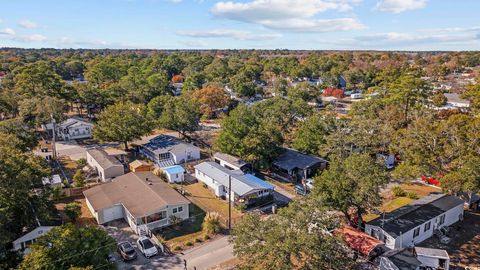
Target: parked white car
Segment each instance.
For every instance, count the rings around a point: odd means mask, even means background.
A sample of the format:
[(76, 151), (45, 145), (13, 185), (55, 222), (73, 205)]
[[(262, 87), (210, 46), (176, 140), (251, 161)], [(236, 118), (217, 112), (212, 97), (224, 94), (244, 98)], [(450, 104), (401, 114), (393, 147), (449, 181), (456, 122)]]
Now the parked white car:
[(145, 257), (148, 258), (152, 257), (158, 254), (158, 250), (152, 241), (148, 238), (144, 236), (142, 236), (137, 240), (137, 244), (138, 248)]

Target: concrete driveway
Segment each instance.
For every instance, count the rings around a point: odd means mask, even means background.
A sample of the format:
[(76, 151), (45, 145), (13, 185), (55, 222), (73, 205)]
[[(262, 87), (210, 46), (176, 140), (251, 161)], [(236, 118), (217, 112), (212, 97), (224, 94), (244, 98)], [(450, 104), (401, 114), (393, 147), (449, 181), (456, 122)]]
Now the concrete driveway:
[(82, 158), (86, 158), (86, 152), (88, 149), (99, 148), (113, 147), (118, 146), (118, 143), (93, 144), (83, 145), (78, 144), (76, 140), (71, 140), (69, 141), (62, 141), (56, 142), (56, 144), (57, 152), (58, 156), (68, 156), (71, 160), (76, 161)]
[(117, 242), (128, 241), (137, 249), (137, 259), (129, 262), (123, 262), (118, 253), (113, 254), (117, 260), (117, 269), (122, 270), (139, 269), (143, 270), (150, 269), (173, 269), (184, 270), (184, 260), (187, 260), (187, 269), (194, 269), (194, 266), (197, 270), (208, 269), (234, 257), (233, 252), (233, 248), (228, 242), (228, 238), (225, 236), (209, 242), (200, 246), (193, 248), (182, 253), (173, 255), (161, 254), (148, 259), (143, 256), (138, 249), (136, 243), (138, 237), (125, 222), (120, 221), (112, 224), (113, 226), (106, 227), (108, 234), (114, 238)]

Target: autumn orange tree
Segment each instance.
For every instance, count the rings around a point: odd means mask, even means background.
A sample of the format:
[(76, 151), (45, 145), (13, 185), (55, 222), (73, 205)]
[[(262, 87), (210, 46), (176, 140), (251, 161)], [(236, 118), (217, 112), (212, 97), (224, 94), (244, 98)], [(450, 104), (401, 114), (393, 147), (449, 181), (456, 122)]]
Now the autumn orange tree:
[(200, 104), (200, 112), (206, 117), (210, 118), (216, 110), (220, 109), (228, 105), (229, 99), (225, 93), (222, 87), (217, 85), (209, 85), (193, 93), (192, 97)]
[(182, 83), (184, 81), (184, 77), (181, 75), (174, 75), (172, 78), (172, 82), (175, 83)]

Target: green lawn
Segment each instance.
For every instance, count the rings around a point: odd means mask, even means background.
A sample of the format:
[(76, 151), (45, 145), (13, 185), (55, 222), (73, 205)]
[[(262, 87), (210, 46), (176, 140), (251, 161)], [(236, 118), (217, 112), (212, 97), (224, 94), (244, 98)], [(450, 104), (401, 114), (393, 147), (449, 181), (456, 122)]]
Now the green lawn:
[(202, 224), (205, 216), (205, 212), (195, 204), (190, 204), (189, 209), (190, 220), (184, 222), (177, 228), (170, 228), (157, 234), (164, 238), (163, 239), (167, 240), (167, 244), (171, 245), (177, 243), (182, 243), (186, 241), (193, 241), (202, 234)]
[[(412, 202), (414, 200), (406, 197), (399, 197), (387, 202), (382, 205), (379, 210), (383, 212), (383, 211), (387, 212), (391, 212), (395, 210)], [(370, 214), (365, 215), (363, 218), (365, 222), (368, 222), (378, 217), (378, 215), (370, 213)]]

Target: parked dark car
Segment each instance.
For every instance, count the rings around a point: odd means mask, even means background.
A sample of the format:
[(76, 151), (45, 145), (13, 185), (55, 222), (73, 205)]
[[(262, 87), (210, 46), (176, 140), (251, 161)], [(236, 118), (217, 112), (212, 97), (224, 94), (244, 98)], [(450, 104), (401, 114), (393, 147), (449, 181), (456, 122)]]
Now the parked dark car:
[(122, 242), (118, 244), (118, 251), (124, 261), (126, 261), (133, 260), (137, 258), (137, 253), (134, 247), (128, 242)]

